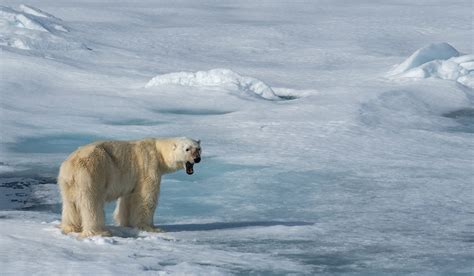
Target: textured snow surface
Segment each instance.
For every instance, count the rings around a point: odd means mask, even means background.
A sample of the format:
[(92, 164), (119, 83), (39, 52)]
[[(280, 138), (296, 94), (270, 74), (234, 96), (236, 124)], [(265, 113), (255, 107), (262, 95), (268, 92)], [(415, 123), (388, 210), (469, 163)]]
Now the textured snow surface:
[(448, 80), (454, 80), (471, 88), (474, 88), (474, 54), (460, 55), (459, 52), (447, 43), (439, 43), (437, 44), (431, 44), (418, 50), (402, 63), (397, 66), (387, 74), (393, 78), (418, 78), (418, 79), (431, 77)]
[(20, 4), (17, 9), (10, 7), (0, 5), (0, 47), (9, 47), (24, 50), (37, 50), (41, 51), (48, 50), (83, 49), (87, 47), (67, 34), (70, 30), (63, 24), (62, 20), (31, 6)]
[[(95, 275), (227, 275), (471, 275), (473, 270), (474, 148), (472, 1), (425, 0), (351, 1), (128, 1), (4, 0), (0, 12), (0, 274)], [(59, 164), (77, 147), (99, 139), (132, 139), (185, 135), (202, 141), (203, 159), (191, 177), (182, 171), (163, 177), (159, 204), (153, 220), (167, 233), (155, 234), (114, 226), (112, 219), (114, 201), (106, 205), (107, 226), (114, 236), (80, 239), (75, 235), (61, 235), (58, 229), (61, 205), (56, 179)]]

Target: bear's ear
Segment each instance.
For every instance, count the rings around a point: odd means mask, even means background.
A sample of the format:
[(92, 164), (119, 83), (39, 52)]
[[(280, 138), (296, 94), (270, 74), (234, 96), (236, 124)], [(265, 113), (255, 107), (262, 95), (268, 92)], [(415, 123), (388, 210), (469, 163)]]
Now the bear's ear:
[(173, 150), (176, 150), (177, 146), (177, 144), (175, 142), (173, 145)]

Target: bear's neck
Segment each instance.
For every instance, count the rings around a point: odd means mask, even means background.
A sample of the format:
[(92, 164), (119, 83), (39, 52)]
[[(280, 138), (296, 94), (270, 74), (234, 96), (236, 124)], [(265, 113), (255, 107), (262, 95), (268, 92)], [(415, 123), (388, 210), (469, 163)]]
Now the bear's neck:
[(157, 140), (155, 141), (157, 153), (158, 153), (161, 162), (159, 162), (159, 170), (163, 173), (171, 173), (183, 168), (183, 164), (181, 164), (177, 162), (175, 162), (175, 156), (173, 148), (175, 142), (170, 139), (171, 140)]

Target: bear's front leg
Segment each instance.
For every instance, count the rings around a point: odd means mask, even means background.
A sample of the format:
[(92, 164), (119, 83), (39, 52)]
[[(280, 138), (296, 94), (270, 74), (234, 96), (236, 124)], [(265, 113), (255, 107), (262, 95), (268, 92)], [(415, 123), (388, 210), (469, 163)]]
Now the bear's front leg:
[(150, 232), (164, 232), (164, 231), (154, 226), (153, 219), (154, 214), (158, 203), (160, 185), (159, 181), (145, 181), (141, 182), (138, 189), (134, 193), (129, 196), (129, 217), (128, 221), (131, 227)]

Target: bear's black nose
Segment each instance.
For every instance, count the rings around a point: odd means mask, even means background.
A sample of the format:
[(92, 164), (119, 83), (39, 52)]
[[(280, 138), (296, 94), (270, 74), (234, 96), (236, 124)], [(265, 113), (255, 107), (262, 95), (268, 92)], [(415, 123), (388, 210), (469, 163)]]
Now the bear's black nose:
[(195, 158), (194, 161), (195, 163), (199, 163), (201, 160), (201, 158), (199, 157)]

